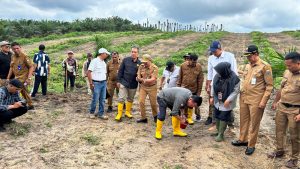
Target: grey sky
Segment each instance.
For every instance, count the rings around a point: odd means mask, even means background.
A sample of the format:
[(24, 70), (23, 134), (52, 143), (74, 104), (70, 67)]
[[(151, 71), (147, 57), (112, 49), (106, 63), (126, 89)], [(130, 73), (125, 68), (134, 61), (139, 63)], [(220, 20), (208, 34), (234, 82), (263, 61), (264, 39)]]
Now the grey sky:
[(145, 22), (147, 18), (155, 24), (159, 20), (165, 20), (167, 19), (185, 24), (202, 25), (206, 22), (220, 24), (222, 23), (227, 31), (238, 32), (248, 32), (256, 30), (270, 32), (275, 32), (285, 30), (291, 30), (300, 29), (300, 0), (287, 0), (283, 1), (275, 0), (242, 0), (238, 1), (230, 0), (218, 0), (214, 1), (208, 0), (146, 0), (142, 1), (138, 0), (53, 0), (0, 0), (2, 11), (0, 14), (0, 19), (54, 19), (71, 21), (75, 19), (83, 19), (87, 17), (101, 17), (117, 16), (131, 20), (135, 23), (140, 22)]

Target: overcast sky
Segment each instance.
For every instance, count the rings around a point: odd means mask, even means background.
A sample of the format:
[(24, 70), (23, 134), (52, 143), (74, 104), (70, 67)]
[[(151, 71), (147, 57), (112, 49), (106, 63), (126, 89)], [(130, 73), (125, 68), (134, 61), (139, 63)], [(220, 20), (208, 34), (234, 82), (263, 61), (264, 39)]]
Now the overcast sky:
[(222, 24), (225, 26), (225, 30), (233, 32), (250, 32), (256, 30), (267, 32), (278, 32), (284, 30), (291, 30), (300, 29), (300, 0), (286, 0), (284, 1), (274, 0), (189, 0), (0, 0), (1, 8), (0, 19), (35, 19), (62, 20), (71, 21), (75, 19), (83, 19), (87, 17), (98, 18), (117, 16), (128, 19), (136, 23), (143, 23), (148, 17), (151, 22), (155, 23), (159, 20), (165, 20), (167, 19), (185, 24), (202, 25), (206, 22), (211, 23)]

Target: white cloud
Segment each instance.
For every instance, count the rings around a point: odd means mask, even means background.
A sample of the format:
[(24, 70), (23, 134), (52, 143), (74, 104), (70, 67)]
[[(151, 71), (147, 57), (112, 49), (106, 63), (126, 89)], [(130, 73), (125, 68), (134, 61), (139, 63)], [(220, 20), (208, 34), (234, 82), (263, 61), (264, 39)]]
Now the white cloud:
[(168, 19), (173, 22), (180, 22), (184, 24), (189, 24), (202, 25), (206, 22), (211, 23), (223, 24), (228, 31), (241, 32), (247, 32), (255, 30), (266, 31), (280, 31), (288, 29), (299, 29), (300, 17), (300, 2), (297, 0), (276, 1), (272, 0), (266, 0), (262, 1), (256, 0), (243, 0), (239, 1), (225, 0), (212, 1), (206, 0), (147, 0), (143, 1), (135, 0), (86, 0), (82, 1), (72, 0), (58, 1), (60, 0), (47, 0), (43, 1), (35, 0), (1, 0), (2, 11), (0, 14), (0, 18), (5, 19), (54, 19), (70, 21), (76, 19), (83, 19), (87, 17), (98, 18), (117, 16), (131, 20), (135, 23), (140, 22), (145, 22), (147, 18), (153, 23), (157, 23), (158, 20), (164, 20)]

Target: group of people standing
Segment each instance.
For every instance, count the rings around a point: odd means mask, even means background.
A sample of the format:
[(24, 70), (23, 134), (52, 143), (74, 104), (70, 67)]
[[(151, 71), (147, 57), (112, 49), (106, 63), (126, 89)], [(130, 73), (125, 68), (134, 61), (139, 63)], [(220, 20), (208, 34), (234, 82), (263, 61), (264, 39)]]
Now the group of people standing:
[[(154, 64), (151, 55), (145, 54), (139, 58), (139, 46), (132, 46), (131, 55), (120, 61), (119, 54), (115, 51), (111, 53), (104, 48), (99, 48), (96, 59), (88, 52), (87, 60), (83, 65), (82, 74), (86, 79), (88, 87), (88, 94), (93, 95), (89, 111), (91, 119), (97, 117), (104, 120), (108, 119), (105, 113), (114, 112), (113, 99), (114, 93), (117, 92), (117, 107), (115, 121), (122, 122), (123, 114), (129, 119), (133, 118), (132, 111), (133, 103), (137, 90), (139, 91), (138, 103), (141, 116), (136, 123), (149, 123), (145, 107), (145, 101), (147, 96), (149, 97), (153, 120), (156, 125), (155, 138), (159, 140), (163, 138), (162, 129), (167, 114), (167, 107), (171, 109), (173, 132), (174, 136), (184, 137), (188, 135), (181, 130), (181, 125), (187, 123), (193, 126), (194, 120), (200, 121), (201, 117), (199, 107), (202, 103), (202, 89), (204, 78), (202, 67), (196, 54), (189, 53), (183, 56), (185, 61), (179, 66), (169, 60), (159, 82), (158, 77), (158, 67)], [(265, 109), (273, 88), (273, 79), (271, 66), (260, 58), (258, 47), (254, 45), (249, 45), (243, 55), (249, 62), (244, 69), (238, 71), (235, 57), (232, 53), (222, 50), (220, 41), (213, 41), (210, 46), (211, 54), (208, 59), (205, 90), (209, 97), (209, 113), (205, 124), (215, 126), (217, 132), (212, 134), (217, 142), (223, 141), (226, 128), (232, 125), (234, 120), (234, 109), (239, 95), (240, 105), (240, 131), (239, 138), (231, 142), (232, 146), (246, 146), (245, 154), (250, 155), (254, 153), (257, 141), (260, 123)], [(45, 45), (39, 45), (40, 52), (34, 55), (33, 62), (21, 51), (20, 44), (1, 41), (0, 66), (1, 87), (0, 91), (0, 127), (14, 118), (23, 114), (29, 109), (33, 109), (32, 101), (26, 88), (31, 82), (33, 72), (35, 72), (35, 81), (31, 96), (35, 97), (39, 84), (42, 83), (42, 94), (46, 96), (47, 86), (47, 78), (50, 74), (50, 59), (44, 51)], [(284, 144), (287, 128), (290, 133), (290, 137), (292, 145), (292, 154), (285, 166), (290, 167), (296, 167), (299, 157), (300, 137), (300, 53), (292, 52), (285, 56), (285, 62), (287, 69), (283, 76), (281, 86), (272, 105), (273, 110), (277, 109), (276, 114), (276, 138), (277, 150), (267, 155), (271, 158), (281, 157), (285, 154)], [(64, 86), (66, 91), (69, 80), (72, 91), (78, 71), (78, 65), (73, 52), (69, 50), (68, 57), (62, 64), (65, 69), (65, 81)], [(107, 111), (105, 111), (105, 101), (109, 93)], [(18, 94), (19, 90), (26, 102), (25, 104)], [(106, 60), (110, 54), (112, 58), (107, 64)], [(99, 102), (98, 111), (96, 114), (96, 106)], [(12, 47), (13, 55), (8, 49)], [(5, 82), (9, 83), (4, 86)]]

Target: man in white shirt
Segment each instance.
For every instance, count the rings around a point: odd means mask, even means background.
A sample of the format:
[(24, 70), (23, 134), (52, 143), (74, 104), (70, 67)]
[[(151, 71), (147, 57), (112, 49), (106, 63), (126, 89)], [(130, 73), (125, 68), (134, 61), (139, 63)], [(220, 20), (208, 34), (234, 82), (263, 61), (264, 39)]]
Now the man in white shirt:
[(178, 85), (176, 84), (179, 74), (179, 72), (180, 68), (176, 66), (173, 62), (169, 61), (166, 64), (166, 68), (164, 69), (162, 77), (160, 83), (160, 90), (165, 89), (163, 88), (168, 88), (175, 87)]
[(96, 118), (94, 117), (98, 114), (94, 114), (98, 100), (99, 102), (99, 106), (98, 117), (101, 119), (106, 120), (109, 118), (108, 117), (104, 115), (104, 108), (105, 104), (106, 92), (107, 82), (106, 84), (107, 69), (105, 61), (104, 60), (111, 54), (104, 48), (100, 48), (98, 52), (98, 57), (92, 60), (89, 66), (88, 71), (88, 78), (90, 86), (90, 88), (93, 92), (93, 96), (92, 101), (90, 107), (90, 118)]
[[(217, 73), (214, 69), (215, 66), (219, 63), (223, 62), (227, 62), (231, 64), (231, 68), (230, 69), (238, 75), (237, 70), (237, 65), (235, 57), (232, 53), (224, 51), (221, 47), (221, 43), (218, 41), (213, 41), (211, 45), (210, 46), (210, 50), (212, 55), (209, 56), (208, 60), (207, 75), (207, 79), (206, 86), (205, 88), (209, 96), (210, 95), (212, 82), (212, 81), (214, 77)], [(209, 115), (205, 123), (205, 125), (209, 125), (209, 124), (213, 123), (213, 128), (214, 126), (215, 121), (213, 118), (213, 105), (210, 105), (209, 108)]]

